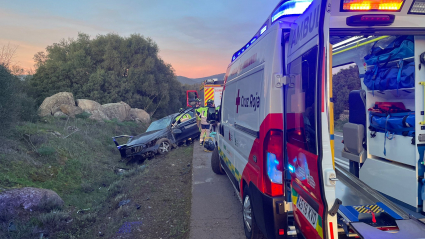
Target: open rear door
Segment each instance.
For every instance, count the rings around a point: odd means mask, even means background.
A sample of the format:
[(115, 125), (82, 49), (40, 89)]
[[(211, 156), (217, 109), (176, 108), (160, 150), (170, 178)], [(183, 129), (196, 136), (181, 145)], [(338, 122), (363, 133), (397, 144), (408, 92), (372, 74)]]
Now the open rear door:
[(309, 8), (292, 24), (287, 50), (287, 82), (284, 95), (285, 109), (285, 115), (287, 168), (290, 175), (291, 187), (291, 198), (293, 203), (294, 219), (298, 233), (309, 239), (318, 238), (338, 238), (336, 214), (338, 207), (333, 207), (335, 203), (335, 173), (332, 161), (328, 113), (327, 76), (329, 76), (328, 66), (329, 42), (328, 44), (330, 7), (326, 0), (313, 0)]

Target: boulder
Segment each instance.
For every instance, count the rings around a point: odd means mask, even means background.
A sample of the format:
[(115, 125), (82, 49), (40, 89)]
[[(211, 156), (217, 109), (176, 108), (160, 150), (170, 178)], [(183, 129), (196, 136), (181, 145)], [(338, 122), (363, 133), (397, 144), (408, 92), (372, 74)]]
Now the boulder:
[(59, 111), (55, 113), (54, 112), (54, 117), (67, 117), (67, 115), (60, 111)]
[(95, 101), (86, 99), (78, 99), (77, 102), (78, 107), (79, 107), (84, 111), (91, 114), (92, 115), (88, 118), (101, 122), (103, 122), (103, 120), (109, 120), (109, 118), (105, 113), (103, 108), (102, 105)]
[(111, 103), (102, 105), (103, 111), (109, 119), (116, 119), (120, 121), (124, 121), (129, 118), (129, 113), (131, 108), (129, 105), (122, 101), (118, 103)]
[(84, 111), (90, 113), (95, 110), (100, 110), (102, 109), (102, 105), (95, 101), (86, 99), (77, 99), (77, 106), (81, 108)]
[(44, 117), (44, 116), (53, 115), (57, 112), (60, 111), (60, 105), (75, 105), (73, 94), (69, 92), (61, 92), (46, 98), (40, 106), (39, 109), (39, 116)]
[(49, 210), (62, 207), (64, 202), (59, 195), (55, 192), (51, 190), (38, 188), (26, 187), (25, 188), (13, 189), (5, 191), (0, 194), (0, 212), (4, 212), (14, 214), (17, 209), (22, 208), (26, 210), (37, 211), (42, 211)]
[(137, 122), (148, 123), (150, 123), (150, 115), (145, 111), (141, 109), (135, 108), (131, 108), (129, 114), (129, 119)]
[(73, 118), (75, 117), (75, 115), (83, 113), (83, 111), (80, 107), (73, 105), (62, 104), (61, 106), (60, 104), (60, 110), (65, 114)]

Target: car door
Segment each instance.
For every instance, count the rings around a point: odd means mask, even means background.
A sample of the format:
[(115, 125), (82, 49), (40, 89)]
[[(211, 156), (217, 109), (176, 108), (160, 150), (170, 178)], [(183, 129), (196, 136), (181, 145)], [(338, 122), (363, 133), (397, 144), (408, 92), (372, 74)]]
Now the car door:
[(291, 198), (293, 205), (295, 225), (305, 238), (337, 238), (337, 223), (335, 214), (330, 215), (329, 211), (335, 202), (335, 173), (333, 168), (328, 121), (325, 85), (326, 81), (326, 59), (329, 31), (328, 24), (329, 14), (326, 0), (314, 0), (309, 7), (295, 22), (292, 26), (287, 44), (286, 68), (288, 81), (284, 88), (284, 103), (285, 133), (286, 163), (289, 173), (285, 179), (290, 182)]
[(197, 118), (193, 117), (192, 118), (181, 123), (175, 126), (174, 127), (172, 132), (173, 132), (174, 137), (176, 140), (176, 142), (192, 137), (198, 133), (199, 133), (199, 130), (196, 123), (196, 119)]

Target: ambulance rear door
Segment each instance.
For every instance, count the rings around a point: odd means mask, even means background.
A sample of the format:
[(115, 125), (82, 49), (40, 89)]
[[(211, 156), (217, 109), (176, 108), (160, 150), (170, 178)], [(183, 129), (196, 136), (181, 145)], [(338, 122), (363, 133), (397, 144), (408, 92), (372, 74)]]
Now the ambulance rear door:
[(286, 75), (287, 81), (284, 87), (284, 127), (286, 131), (285, 143), (286, 153), (286, 168), (289, 173), (283, 175), (291, 175), (284, 181), (290, 181), (295, 225), (298, 232), (306, 238), (338, 238), (336, 212), (338, 207), (331, 209), (335, 202), (335, 187), (336, 175), (333, 167), (328, 120), (328, 106), (326, 92), (327, 65), (329, 26), (330, 7), (326, 0), (313, 0), (310, 5), (291, 27), (286, 53)]

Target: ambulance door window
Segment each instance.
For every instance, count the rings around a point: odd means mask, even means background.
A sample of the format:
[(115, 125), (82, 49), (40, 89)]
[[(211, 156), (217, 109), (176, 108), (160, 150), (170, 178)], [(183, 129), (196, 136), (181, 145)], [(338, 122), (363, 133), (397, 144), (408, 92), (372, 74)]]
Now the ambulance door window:
[(316, 119), (315, 110), (315, 76), (317, 61), (317, 47), (314, 47), (302, 56), (290, 63), (288, 68), (290, 77), (290, 83), (287, 92), (286, 101), (287, 136), (287, 142), (292, 145), (317, 155), (316, 127), (315, 123)]

